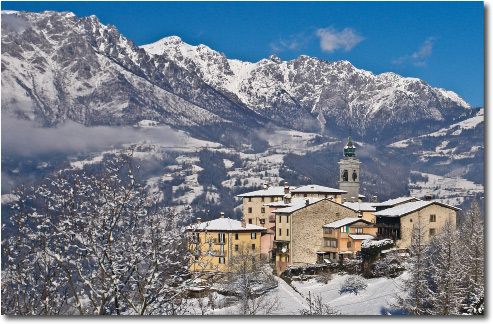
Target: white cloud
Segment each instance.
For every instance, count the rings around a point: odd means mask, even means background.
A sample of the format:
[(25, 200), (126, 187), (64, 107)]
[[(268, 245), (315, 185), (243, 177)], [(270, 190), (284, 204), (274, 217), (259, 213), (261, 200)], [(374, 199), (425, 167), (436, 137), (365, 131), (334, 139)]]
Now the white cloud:
[(435, 37), (428, 37), (420, 46), (419, 50), (410, 55), (406, 55), (402, 56), (397, 59), (392, 61), (392, 63), (397, 64), (401, 64), (406, 62), (410, 62), (412, 64), (416, 66), (422, 67), (426, 66), (427, 62), (426, 59), (431, 57), (433, 49), (434, 43), (436, 39)]
[(312, 37), (311, 35), (307, 35), (304, 33), (298, 33), (300, 34), (291, 35), (286, 39), (282, 38), (278, 41), (270, 43), (270, 47), (273, 52), (281, 52), (287, 50), (297, 50), (299, 49), (307, 43)]
[(316, 32), (317, 37), (319, 37), (320, 41), (320, 45), (322, 50), (327, 52), (332, 53), (336, 50), (340, 49), (344, 49), (345, 51), (349, 51), (362, 41), (365, 39), (365, 38), (357, 34), (355, 30), (351, 28), (345, 28), (341, 31), (338, 31), (331, 26), (330, 27), (319, 29)]

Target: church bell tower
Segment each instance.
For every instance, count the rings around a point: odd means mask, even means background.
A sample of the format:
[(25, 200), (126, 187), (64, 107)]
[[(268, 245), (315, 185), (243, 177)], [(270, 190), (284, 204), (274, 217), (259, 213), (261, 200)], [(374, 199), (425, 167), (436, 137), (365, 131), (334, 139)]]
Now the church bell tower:
[(348, 201), (358, 201), (359, 193), (359, 181), (360, 161), (356, 157), (355, 153), (356, 149), (352, 141), (351, 131), (350, 129), (349, 134), (348, 141), (343, 151), (344, 153), (343, 159), (341, 159), (338, 163), (340, 166), (340, 170), (339, 189), (347, 191), (347, 194), (343, 194), (341, 199)]

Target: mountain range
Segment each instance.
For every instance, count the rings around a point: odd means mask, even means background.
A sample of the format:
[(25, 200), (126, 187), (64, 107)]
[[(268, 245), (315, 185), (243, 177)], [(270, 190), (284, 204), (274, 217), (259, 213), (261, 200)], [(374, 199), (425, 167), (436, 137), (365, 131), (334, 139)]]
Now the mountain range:
[[(357, 153), (362, 162), (362, 193), (388, 198), (413, 192), (428, 193), (432, 190), (437, 197), (459, 197), (457, 185), (440, 192), (440, 181), (464, 183), (468, 192), (459, 195), (471, 197), (481, 191), (484, 180), (484, 109), (471, 106), (454, 92), (432, 87), (422, 80), (403, 77), (391, 72), (378, 74), (356, 68), (348, 61), (333, 62), (303, 55), (291, 61), (284, 61), (274, 55), (254, 63), (231, 59), (205, 45), (191, 46), (176, 36), (166, 37), (152, 44), (137, 46), (111, 25), (104, 25), (94, 16), (79, 18), (72, 13), (47, 11), (41, 13), (2, 11), (1, 101), (2, 121), (12, 118), (31, 121), (43, 129), (62, 129), (64, 135), (72, 125), (114, 127), (120, 130), (112, 137), (119, 137), (129, 129), (171, 127), (175, 133), (155, 133), (152, 145), (143, 145), (141, 156), (150, 169), (145, 172), (149, 187), (169, 193), (166, 203), (195, 205), (200, 210), (238, 208), (232, 197), (237, 193), (258, 188), (266, 177), (275, 182), (287, 180), (294, 184), (309, 182), (337, 187), (337, 164), (350, 127), (358, 148)], [(26, 174), (34, 173), (38, 179), (58, 168), (67, 168), (79, 159), (100, 160), (101, 151), (85, 153), (86, 157), (48, 154), (36, 157), (20, 158), (2, 150), (2, 176), (13, 185), (27, 179)], [(185, 136), (180, 153), (169, 153), (169, 144), (162, 140), (169, 136), (176, 138)], [(204, 148), (219, 148), (216, 153), (202, 152)], [(217, 163), (208, 163), (206, 159), (212, 155)], [(430, 189), (430, 178), (438, 184)], [(56, 141), (56, 135), (47, 138)], [(10, 137), (3, 135), (2, 142)]]
[(142, 120), (152, 120), (179, 128), (192, 129), (201, 134), (217, 140), (220, 136), (210, 131), (211, 127), (242, 130), (263, 126), (269, 123), (301, 131), (335, 134), (351, 126), (355, 134), (367, 137), (370, 142), (391, 136), (393, 141), (429, 132), (469, 117), (470, 107), (457, 93), (433, 87), (416, 78), (405, 78), (390, 72), (377, 75), (357, 68), (347, 61), (331, 62), (303, 55), (294, 60), (284, 61), (274, 55), (255, 63), (230, 59), (204, 45), (193, 46), (185, 43), (177, 36), (166, 37), (155, 43), (138, 47), (111, 25), (104, 26), (95, 16), (79, 18), (68, 12), (4, 12), (2, 23), (2, 110), (20, 117), (39, 120), (43, 125), (52, 126), (70, 120), (89, 126), (100, 125), (132, 125)]

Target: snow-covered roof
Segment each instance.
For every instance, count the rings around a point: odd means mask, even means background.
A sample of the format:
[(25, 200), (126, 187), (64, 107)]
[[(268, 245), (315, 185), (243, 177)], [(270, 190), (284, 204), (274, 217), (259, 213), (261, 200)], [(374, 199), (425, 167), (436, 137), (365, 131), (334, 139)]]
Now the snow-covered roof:
[[(275, 201), (277, 202), (273, 202), (264, 204), (264, 206), (276, 207), (283, 206), (288, 206), (292, 203), (288, 203), (284, 201)], [(298, 198), (295, 198), (292, 200), (296, 199)]]
[(308, 200), (309, 205), (313, 204), (323, 199), (311, 197), (305, 198), (300, 198), (294, 198), (288, 207), (283, 208), (279, 209), (273, 211), (273, 213), (291, 213), (302, 208), (306, 207), (306, 200)]
[(369, 234), (349, 234), (349, 237), (355, 240), (359, 240), (374, 239), (374, 236)]
[(449, 205), (436, 201), (420, 201), (422, 200), (414, 202), (410, 202), (390, 208), (377, 212), (372, 214), (376, 216), (389, 217), (400, 217), (414, 212), (431, 205), (438, 205), (443, 207), (452, 209), (457, 211), (462, 209)]
[(339, 194), (346, 193), (348, 192), (343, 190), (317, 185), (305, 185), (292, 190), (290, 191), (293, 193), (305, 193), (309, 192), (326, 193), (335, 193)]
[(399, 197), (397, 198), (391, 199), (383, 202), (377, 203), (371, 203), (371, 205), (375, 207), (386, 206), (394, 206), (398, 204), (405, 203), (403, 202), (414, 200), (419, 200), (417, 201), (421, 200), (415, 197)]
[(238, 195), (236, 196), (239, 197), (252, 197), (273, 196), (284, 196), (285, 194), (284, 190), (284, 186), (275, 186), (264, 189), (263, 189), (250, 192)]
[(369, 224), (370, 222), (364, 219), (355, 217), (347, 217), (349, 218), (345, 218), (329, 223), (322, 226), (324, 228), (338, 228), (344, 226), (345, 226), (361, 221)]
[(373, 203), (369, 203), (367, 202), (363, 203), (355, 202), (344, 202), (343, 205), (352, 209), (356, 211), (375, 211), (377, 210), (373, 207)]
[(243, 228), (241, 221), (235, 220), (228, 218), (219, 218), (210, 221), (206, 221), (199, 224), (194, 224), (186, 227), (187, 230), (206, 231), (259, 231), (266, 230), (266, 228), (259, 226), (251, 224), (247, 224)]
[(359, 194), (358, 197), (359, 198), (364, 199), (362, 198), (366, 198), (367, 197), (361, 194)]

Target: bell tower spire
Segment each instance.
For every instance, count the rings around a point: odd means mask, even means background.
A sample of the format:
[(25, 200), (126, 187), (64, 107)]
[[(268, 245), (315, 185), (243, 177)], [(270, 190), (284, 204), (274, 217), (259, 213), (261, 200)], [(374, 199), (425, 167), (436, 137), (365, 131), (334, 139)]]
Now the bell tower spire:
[(351, 128), (349, 128), (349, 134), (348, 141), (343, 150), (343, 157), (338, 163), (340, 166), (340, 170), (339, 189), (347, 191), (347, 194), (342, 194), (342, 199), (346, 198), (347, 201), (358, 201), (359, 193), (359, 177), (360, 161), (356, 157), (356, 148), (352, 141)]

